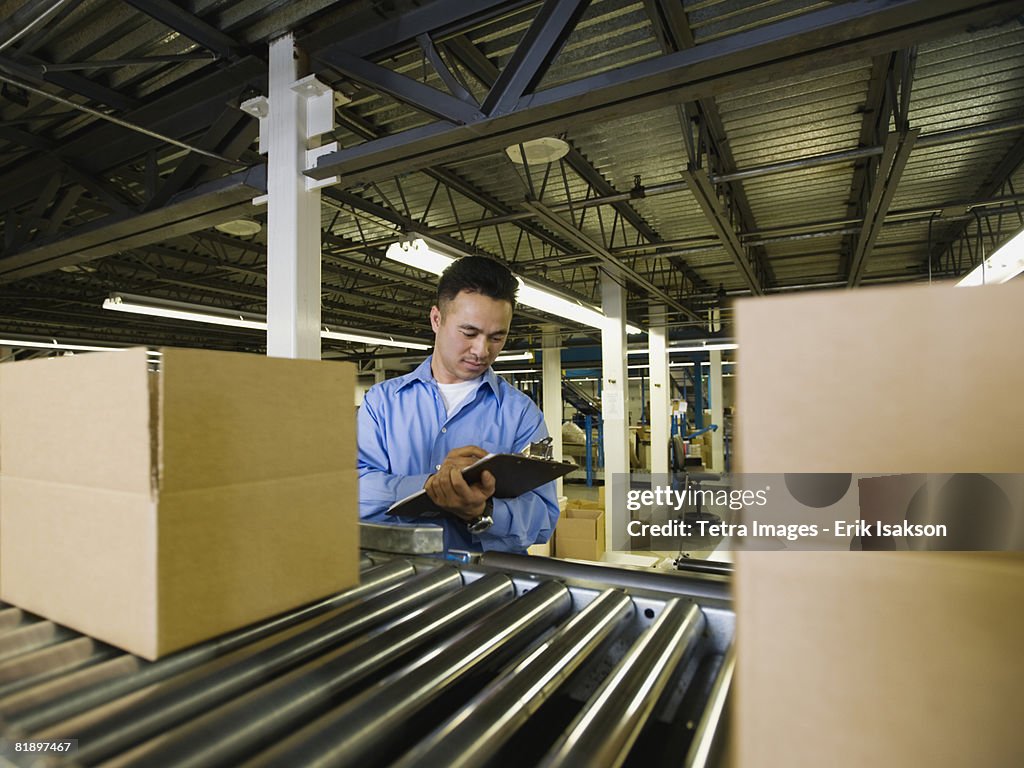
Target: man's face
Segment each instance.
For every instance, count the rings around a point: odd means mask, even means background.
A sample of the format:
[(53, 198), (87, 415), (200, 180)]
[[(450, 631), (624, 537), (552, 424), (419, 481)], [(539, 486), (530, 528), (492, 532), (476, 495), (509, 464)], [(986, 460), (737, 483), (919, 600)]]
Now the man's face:
[(462, 291), (452, 300), (444, 304), (443, 311), (436, 306), (432, 307), (430, 314), (431, 323), (435, 336), (432, 371), (437, 382), (448, 384), (471, 380), (480, 376), (495, 359), (505, 344), (512, 317), (512, 307), (509, 302), (495, 299), (474, 292)]

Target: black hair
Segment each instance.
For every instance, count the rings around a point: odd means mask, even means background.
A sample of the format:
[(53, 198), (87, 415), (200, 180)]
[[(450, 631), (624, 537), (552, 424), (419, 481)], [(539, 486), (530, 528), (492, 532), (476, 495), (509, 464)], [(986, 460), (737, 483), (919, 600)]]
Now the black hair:
[(498, 261), (482, 256), (466, 256), (456, 260), (444, 270), (437, 284), (436, 305), (440, 308), (463, 291), (478, 293), (493, 299), (507, 301), (515, 308), (518, 282), (509, 269)]

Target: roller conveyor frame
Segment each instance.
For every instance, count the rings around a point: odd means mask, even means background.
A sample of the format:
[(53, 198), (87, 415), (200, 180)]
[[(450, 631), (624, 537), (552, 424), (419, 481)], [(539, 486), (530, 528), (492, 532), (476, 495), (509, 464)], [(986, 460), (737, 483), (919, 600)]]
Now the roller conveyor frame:
[[(491, 765), (596, 766), (715, 766), (725, 741), (727, 702), (732, 674), (734, 618), (729, 597), (729, 574), (718, 568), (678, 575), (530, 557), (486, 555), (476, 563), (456, 564), (432, 557), (410, 557), (364, 552), (361, 586), (316, 604), (150, 663), (11, 607), (0, 609), (0, 757), (17, 766), (214, 766), (391, 765), (402, 768), (443, 764), (469, 768)], [(14, 739), (78, 739), (76, 754), (42, 756), (12, 750)]]

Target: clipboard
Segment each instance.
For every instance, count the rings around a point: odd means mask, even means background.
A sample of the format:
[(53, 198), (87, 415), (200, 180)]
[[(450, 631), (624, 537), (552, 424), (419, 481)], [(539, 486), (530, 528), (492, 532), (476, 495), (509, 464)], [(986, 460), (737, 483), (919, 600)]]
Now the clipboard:
[[(471, 485), (479, 481), (483, 471), (490, 471), (496, 480), (495, 498), (513, 498), (567, 474), (578, 468), (575, 463), (521, 454), (504, 453), (498, 454), (491, 453), (461, 471), (466, 482)], [(385, 513), (389, 515), (407, 517), (439, 517), (448, 514), (435, 507), (425, 490), (421, 490), (393, 504)]]

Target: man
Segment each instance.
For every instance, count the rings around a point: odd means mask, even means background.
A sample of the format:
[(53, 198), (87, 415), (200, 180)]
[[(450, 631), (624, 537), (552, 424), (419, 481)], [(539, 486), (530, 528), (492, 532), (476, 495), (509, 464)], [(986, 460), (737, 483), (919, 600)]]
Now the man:
[(513, 453), (548, 435), (541, 412), (528, 397), (497, 376), (490, 367), (507, 340), (518, 284), (508, 268), (491, 259), (469, 256), (455, 261), (441, 276), (430, 318), (435, 337), (434, 352), (414, 372), (376, 385), (368, 391), (358, 414), (358, 461), (361, 519), (377, 522), (397, 522), (384, 512), (395, 502), (424, 488), (434, 505), (450, 514), (438, 519), (445, 529), (445, 547), (450, 550), (525, 552), (530, 545), (547, 541), (555, 527), (558, 510), (553, 481), (513, 499), (493, 499), (494, 477), (485, 471), (478, 483), (467, 485), (460, 471), (488, 453)]

